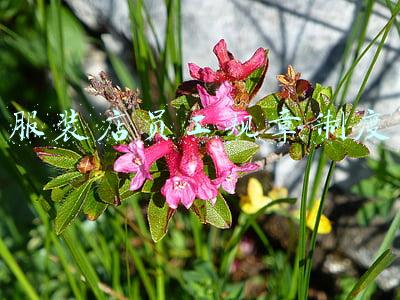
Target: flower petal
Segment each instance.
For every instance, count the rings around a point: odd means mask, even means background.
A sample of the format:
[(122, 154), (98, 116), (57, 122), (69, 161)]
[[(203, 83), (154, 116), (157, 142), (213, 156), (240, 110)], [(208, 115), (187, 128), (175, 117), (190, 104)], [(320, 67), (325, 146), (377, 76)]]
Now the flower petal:
[(200, 174), (195, 177), (194, 178), (196, 182), (197, 187), (196, 194), (197, 197), (204, 200), (210, 200), (216, 198), (218, 191), (216, 187), (207, 176), (203, 173), (204, 174)]
[(124, 144), (120, 144), (122, 145), (116, 145), (112, 147), (117, 151), (122, 153), (126, 153), (131, 152), (129, 146)]
[(229, 62), (232, 58), (229, 54), (227, 50), (227, 46), (225, 40), (223, 39), (221, 39), (214, 47), (213, 51), (217, 57), (220, 67), (222, 67), (225, 63)]
[(114, 171), (119, 172), (128, 173), (132, 173), (137, 171), (138, 170), (138, 166), (135, 164), (133, 162), (135, 158), (135, 156), (131, 153), (127, 153), (116, 159), (116, 161), (114, 163), (114, 168), (113, 166)]
[(144, 174), (141, 172), (137, 172), (135, 176), (131, 181), (130, 188), (131, 191), (137, 190), (142, 187), (143, 183), (145, 182), (146, 178), (145, 174)]

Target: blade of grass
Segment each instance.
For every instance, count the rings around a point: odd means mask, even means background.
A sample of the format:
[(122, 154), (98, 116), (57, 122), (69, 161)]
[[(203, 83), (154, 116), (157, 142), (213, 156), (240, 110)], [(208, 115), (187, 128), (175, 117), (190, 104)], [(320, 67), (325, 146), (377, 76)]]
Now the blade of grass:
[(91, 264), (87, 255), (79, 242), (73, 226), (70, 226), (63, 232), (62, 237), (67, 245), (73, 257), (79, 268), (97, 299), (106, 299), (104, 293), (100, 290), (98, 285), (100, 281), (96, 273)]
[(23, 290), (29, 298), (30, 299), (35, 300), (39, 300), (40, 298), (20, 267), (9, 250), (1, 237), (0, 238), (0, 255), (3, 259), (6, 265), (8, 266), (19, 282)]
[(294, 204), (296, 200), (295, 198), (285, 198), (276, 200), (275, 200), (266, 205), (262, 208), (256, 213), (251, 215), (247, 215), (243, 213), (241, 213), (238, 220), (238, 224), (235, 229), (226, 245), (222, 256), (220, 268), (220, 274), (225, 277), (228, 275), (230, 267), (236, 254), (238, 245), (242, 237), (251, 224), (269, 208), (272, 206), (283, 203)]
[[(383, 254), (385, 250), (390, 248), (391, 247), (396, 236), (397, 231), (400, 227), (400, 210), (398, 210), (393, 220), (392, 221), (390, 226), (376, 254), (375, 255), (376, 259), (381, 255)], [(372, 294), (374, 289), (374, 285), (370, 285), (362, 294), (362, 297), (368, 294)]]
[(353, 106), (349, 115), (346, 121), (346, 130), (348, 127), (351, 119), (360, 100), (362, 96), (366, 86), (369, 78), (374, 68), (376, 62), (385, 44), (386, 38), (387, 38), (396, 16), (400, 11), (400, 1), (398, 1), (397, 4), (395, 11), (396, 14), (392, 16), (384, 28), (385, 28), (382, 38), (376, 50), (372, 60), (365, 75), (359, 90), (354, 101), (353, 102)]
[(142, 104), (144, 109), (150, 109), (152, 105), (152, 101), (150, 92), (151, 86), (151, 71), (156, 69), (153, 53), (145, 34), (145, 26), (143, 16), (143, 4), (142, 0), (128, 0), (129, 15), (131, 24), (131, 29), (135, 61), (141, 85), (141, 90), (143, 94), (143, 102)]
[(392, 250), (388, 249), (380, 255), (371, 266), (361, 277), (355, 285), (347, 297), (346, 300), (354, 299), (358, 294), (372, 283), (379, 274), (393, 262), (396, 257), (391, 251)]
[(376, 42), (379, 38), (380, 36), (384, 34), (387, 28), (387, 27), (391, 27), (390, 22), (394, 22), (393, 21), (400, 10), (400, 7), (396, 6), (396, 7), (392, 12), (392, 16), (387, 23), (378, 33), (372, 40), (365, 48), (358, 57), (352, 64), (347, 71), (340, 81), (336, 88), (332, 98), (333, 102), (337, 97), (343, 85), (349, 77), (351, 73), (352, 73), (354, 69), (370, 49)]
[[(305, 286), (302, 288), (305, 299), (307, 299), (308, 288), (311, 271), (312, 263), (312, 259), (315, 247), (316, 241), (317, 230), (315, 230), (319, 225), (320, 220), (327, 191), (332, 174), (336, 164), (332, 161), (330, 166), (324, 188), (323, 194), (317, 215), (317, 216), (310, 245), (310, 254), (308, 258), (308, 262), (306, 268), (306, 272), (305, 277), (306, 279)], [(348, 126), (349, 120), (350, 120), (358, 104), (365, 89), (366, 85), (381, 51), (385, 42), (394, 20), (395, 14), (388, 22), (384, 27), (383, 35), (381, 40), (376, 50), (362, 83), (360, 87), (353, 105), (354, 105), (350, 114), (346, 122), (346, 129)], [(399, 12), (400, 4), (399, 0), (396, 7), (397, 14)]]
[[(357, 59), (358, 56), (362, 46), (364, 43), (366, 38), (366, 34), (370, 17), (372, 13), (373, 7), (375, 0), (367, 0), (366, 2), (365, 9), (362, 9), (361, 17), (362, 19), (361, 21), (356, 23), (361, 23), (358, 27), (359, 34), (356, 35), (358, 36), (357, 45), (353, 55), (354, 56), (353, 61)], [(340, 105), (343, 105), (345, 102), (349, 87), (350, 87), (351, 80), (353, 73), (354, 72), (351, 72), (344, 86), (341, 97)]]
[(70, 270), (70, 264), (69, 264), (65, 249), (61, 245), (58, 239), (54, 233), (50, 233), (50, 235), (52, 242), (55, 247), (57, 254), (60, 259), (61, 264), (63, 267), (68, 281), (70, 285), (74, 295), (76, 299), (85, 299), (85, 298), (77, 284), (76, 280), (75, 279)]
[[(47, 32), (46, 36), (47, 46), (47, 52), (48, 60), (58, 99), (59, 110), (63, 110), (69, 108), (71, 103), (68, 97), (65, 69), (65, 58), (64, 43), (62, 23), (61, 2), (60, 0), (52, 0), (50, 4), (51, 22), (47, 22)], [(46, 15), (46, 20), (48, 20), (48, 15)]]
[(305, 279), (303, 291), (304, 293), (304, 298), (302, 299), (307, 299), (308, 295), (308, 291), (309, 283), (311, 272), (312, 264), (312, 260), (316, 243), (317, 232), (318, 232), (317, 228), (318, 228), (323, 209), (326, 198), (333, 173), (335, 167), (335, 163), (333, 160), (330, 164), (329, 170), (325, 182), (322, 195), (320, 204), (318, 209), (316, 221), (312, 232), (310, 245), (310, 249), (306, 258), (305, 265), (306, 265), (305, 274)]
[(299, 239), (298, 247), (299, 257), (300, 258), (299, 262), (298, 285), (298, 299), (305, 299), (307, 298), (302, 298), (304, 285), (305, 279), (306, 281), (305, 274), (305, 263), (307, 258), (306, 255), (306, 245), (307, 241), (306, 222), (307, 196), (309, 184), (309, 179), (311, 167), (313, 160), (314, 154), (314, 150), (315, 149), (311, 148), (307, 161), (305, 170), (304, 175), (301, 198), (300, 211)]
[(143, 261), (138, 252), (132, 245), (129, 241), (127, 234), (129, 232), (122, 230), (120, 225), (121, 220), (115, 219), (112, 223), (116, 236), (118, 236), (121, 241), (126, 241), (125, 245), (127, 253), (130, 255), (147, 293), (149, 299), (154, 300), (156, 299), (156, 293), (153, 285), (147, 272), (146, 268), (143, 263)]

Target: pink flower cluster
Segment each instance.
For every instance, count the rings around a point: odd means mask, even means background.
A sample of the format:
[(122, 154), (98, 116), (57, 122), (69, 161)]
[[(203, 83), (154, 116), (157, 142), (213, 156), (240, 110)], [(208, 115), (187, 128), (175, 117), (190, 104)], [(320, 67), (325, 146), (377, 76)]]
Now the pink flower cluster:
[[(219, 137), (205, 138), (201, 139), (192, 135), (184, 135), (176, 146), (170, 139), (157, 141), (152, 145), (146, 148), (141, 140), (136, 140), (127, 145), (119, 145), (114, 148), (123, 154), (114, 162), (114, 171), (135, 174), (130, 186), (131, 191), (140, 189), (146, 180), (152, 180), (150, 168), (154, 162), (164, 157), (167, 163), (169, 176), (160, 190), (170, 208), (176, 209), (180, 203), (189, 209), (195, 199), (207, 200), (214, 204), (220, 187), (232, 195), (235, 191), (235, 187), (240, 173), (258, 169), (258, 164), (248, 163), (238, 166), (229, 159), (225, 151), (223, 142)], [(267, 61), (265, 49), (259, 48), (249, 60), (243, 63), (236, 60), (228, 50), (224, 40), (220, 40), (213, 48), (219, 63), (219, 69), (215, 71), (208, 67), (202, 68), (192, 63), (189, 64), (190, 73), (193, 78), (201, 81), (203, 85), (197, 84), (197, 90), (202, 107), (192, 112), (191, 118), (198, 117), (199, 125), (214, 125), (220, 130), (235, 129), (235, 126), (245, 122), (250, 116), (246, 110), (235, 107), (235, 95), (234, 86), (235, 82), (244, 80), (257, 69), (265, 65)], [(212, 160), (216, 173), (216, 179), (210, 179), (204, 171), (203, 152), (207, 153)], [(217, 88), (215, 95), (211, 95), (204, 86), (212, 82)], [(200, 149), (204, 141), (205, 149)]]
[(212, 180), (207, 176), (204, 170), (204, 165), (200, 148), (200, 139), (194, 136), (185, 136), (181, 138), (178, 146), (174, 144), (171, 140), (161, 140), (150, 146), (145, 148), (143, 142), (139, 140), (134, 141), (127, 145), (121, 145), (113, 147), (118, 151), (124, 153), (114, 162), (114, 170), (118, 172), (129, 173), (136, 173), (131, 182), (130, 190), (137, 190), (141, 188), (146, 179), (151, 180), (150, 167), (157, 160), (163, 157), (166, 159), (169, 172), (169, 176), (162, 188), (161, 192), (170, 208), (175, 209), (182, 203), (188, 210), (196, 198), (210, 201), (214, 204), (220, 187), (229, 193), (233, 194), (240, 172), (246, 172), (258, 169), (258, 164), (248, 163), (239, 166), (235, 165), (228, 157), (225, 151), (222, 140), (218, 137), (214, 137), (207, 140), (205, 144), (205, 148), (206, 152), (211, 158), (216, 171), (216, 178)]
[(246, 121), (246, 119), (250, 117), (250, 115), (246, 110), (240, 109), (234, 107), (234, 101), (232, 94), (233, 87), (228, 81), (224, 81), (217, 90), (215, 96), (208, 94), (205, 88), (199, 85), (197, 87), (201, 102), (203, 108), (195, 111), (192, 114), (192, 118), (198, 116), (204, 116), (199, 122), (200, 125), (215, 125), (220, 130), (224, 130), (229, 129)]
[(242, 63), (235, 59), (231, 53), (227, 50), (227, 46), (223, 38), (215, 46), (213, 51), (217, 57), (219, 64), (219, 70), (215, 71), (208, 67), (202, 68), (193, 63), (189, 63), (189, 70), (192, 77), (206, 84), (212, 83), (218, 86), (215, 96), (209, 94), (205, 88), (201, 85), (197, 85), (197, 90), (201, 101), (202, 109), (197, 110), (192, 113), (192, 118), (198, 116), (203, 116), (199, 123), (202, 125), (214, 125), (220, 130), (231, 129), (235, 131), (234, 127), (247, 121), (250, 117), (249, 113), (244, 109), (236, 108), (234, 98), (237, 92), (234, 87), (235, 82), (242, 81), (246, 79), (249, 75), (259, 68), (263, 67), (267, 62), (267, 56), (264, 48), (259, 48), (248, 61)]
[(262, 48), (257, 49), (256, 51), (250, 59), (243, 63), (242, 63), (235, 59), (233, 55), (227, 50), (227, 46), (225, 40), (221, 39), (214, 47), (213, 51), (217, 57), (219, 64), (219, 69), (215, 71), (208, 67), (202, 68), (193, 63), (189, 63), (189, 69), (191, 77), (200, 81), (207, 83), (220, 83), (224, 81), (237, 81), (246, 79), (251, 73), (265, 64), (267, 60), (265, 50)]

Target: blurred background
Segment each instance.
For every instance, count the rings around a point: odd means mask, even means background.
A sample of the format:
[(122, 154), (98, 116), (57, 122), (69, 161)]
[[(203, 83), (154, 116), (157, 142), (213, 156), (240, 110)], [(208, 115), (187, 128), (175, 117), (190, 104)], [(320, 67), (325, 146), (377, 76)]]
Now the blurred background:
[[(35, 140), (13, 143), (9, 139), (15, 119), (14, 112), (37, 110), (44, 129), (51, 127), (57, 120), (56, 114), (72, 107), (83, 112), (92, 123), (98, 122), (107, 105), (102, 99), (90, 96), (85, 91), (88, 74), (96, 75), (102, 70), (107, 71), (117, 85), (140, 89), (145, 108), (156, 108), (174, 98), (175, 89), (182, 80), (189, 80), (187, 62), (194, 62), (201, 66), (217, 67), (217, 61), (212, 52), (214, 44), (224, 37), (229, 49), (240, 60), (248, 59), (258, 47), (268, 48), (270, 62), (264, 86), (257, 99), (278, 89), (276, 75), (286, 73), (287, 64), (291, 64), (306, 79), (335, 88), (349, 67), (369, 44), (373, 46), (360, 62), (339, 95), (338, 101), (353, 102), (378, 46), (373, 40), (387, 22), (396, 3), (389, 0), (330, 1), (316, 0), (303, 1), (243, 0), (64, 0), (0, 0), (0, 118), (1, 123), (0, 186), (0, 297), (6, 299), (24, 299), (28, 289), (31, 298), (38, 294), (41, 299), (93, 298), (138, 299), (157, 298), (153, 289), (154, 274), (161, 265), (167, 275), (166, 284), (177, 289), (168, 291), (170, 299), (213, 299), (201, 294), (205, 287), (234, 299), (242, 297), (250, 299), (286, 299), (291, 292), (289, 286), (284, 287), (292, 275), (293, 244), (288, 235), (291, 223), (281, 216), (270, 215), (260, 220), (259, 226), (272, 245), (273, 253), (265, 250), (256, 229), (250, 229), (243, 238), (229, 280), (218, 278), (210, 264), (216, 263), (230, 234), (205, 227), (196, 233), (209, 245), (203, 249), (194, 249), (188, 216), (182, 216), (175, 221), (164, 244), (155, 248), (146, 235), (145, 202), (135, 199), (117, 209), (112, 209), (95, 223), (84, 220), (71, 231), (70, 240), (60, 240), (52, 232), (50, 217), (43, 208), (47, 195), (41, 192), (41, 187), (53, 174), (34, 157), (32, 146), (42, 145), (43, 141)], [(347, 160), (339, 164), (333, 181), (326, 213), (333, 222), (334, 232), (321, 239), (311, 283), (310, 296), (316, 299), (340, 299), (351, 286), (357, 276), (369, 266), (399, 205), (400, 185), (400, 168), (399, 163), (400, 135), (398, 126), (381, 132), (390, 138), (381, 146), (376, 140), (366, 143), (374, 155), (368, 160)], [(380, 114), (394, 114), (400, 106), (400, 24), (396, 19), (360, 100), (361, 109), (371, 109)], [(273, 186), (285, 186), (294, 197), (299, 196), (305, 162), (283, 158), (259, 175), (266, 191)], [(394, 263), (378, 280), (379, 287), (373, 299), (395, 299), (400, 281), (400, 264)], [(79, 277), (82, 267), (101, 283), (95, 288)], [(260, 157), (274, 150), (274, 146), (263, 142)], [(237, 216), (240, 212), (236, 198), (231, 200)], [(215, 278), (214, 282), (202, 282), (199, 277)], [(152, 252), (157, 252), (157, 262), (153, 261)], [(203, 264), (193, 264), (196, 257)], [(400, 248), (400, 239), (393, 246)], [(313, 175), (323, 177), (323, 172)]]

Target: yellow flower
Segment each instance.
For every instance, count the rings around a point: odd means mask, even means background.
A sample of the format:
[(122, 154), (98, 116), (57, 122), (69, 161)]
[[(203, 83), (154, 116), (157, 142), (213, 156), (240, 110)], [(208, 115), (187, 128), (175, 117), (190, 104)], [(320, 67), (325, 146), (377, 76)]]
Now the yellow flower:
[(258, 179), (252, 177), (249, 179), (247, 187), (247, 196), (240, 195), (240, 206), (243, 211), (248, 214), (253, 214), (257, 212), (262, 208), (274, 200), (287, 197), (288, 193), (287, 189), (283, 188), (274, 188), (269, 192), (267, 196), (264, 195), (262, 185)]
[[(318, 211), (320, 204), (321, 200), (316, 200), (313, 205), (311, 209), (311, 210), (308, 211), (306, 219), (306, 225), (312, 230), (313, 230), (315, 225)], [(328, 234), (331, 232), (332, 228), (330, 220), (324, 215), (322, 213), (320, 220), (320, 221), (317, 232), (319, 234)]]

